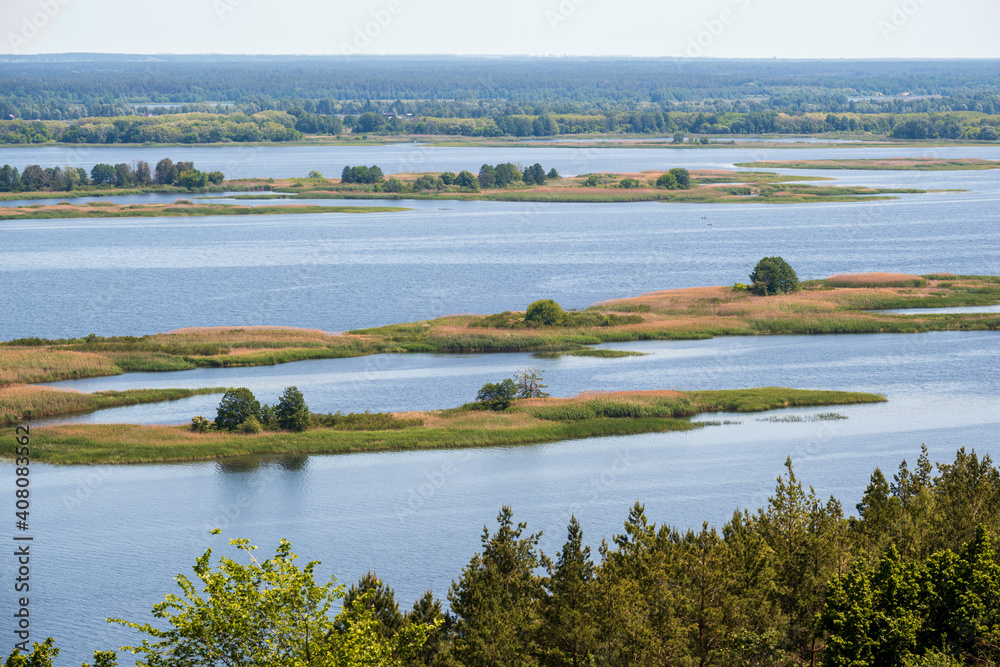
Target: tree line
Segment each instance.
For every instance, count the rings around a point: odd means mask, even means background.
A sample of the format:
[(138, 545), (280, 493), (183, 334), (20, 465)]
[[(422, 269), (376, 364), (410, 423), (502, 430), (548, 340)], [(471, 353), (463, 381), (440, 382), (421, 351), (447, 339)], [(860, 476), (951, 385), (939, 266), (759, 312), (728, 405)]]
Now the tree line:
[[(1000, 657), (1000, 561), (992, 544), (1000, 533), (1000, 472), (989, 457), (959, 449), (951, 462), (932, 464), (924, 446), (914, 467), (902, 461), (890, 480), (876, 467), (852, 517), (833, 496), (824, 500), (799, 480), (789, 459), (764, 507), (736, 510), (724, 526), (681, 529), (650, 521), (642, 504), (632, 506), (621, 532), (592, 551), (576, 518), (570, 516), (564, 544), (553, 558), (539, 550), (539, 537), (503, 506), (492, 531), (484, 525), (480, 547), (447, 590), (448, 609), (429, 591), (403, 613), (392, 588), (371, 572), (347, 591), (333, 582), (321, 587), (312, 580), (313, 562), (300, 571), (284, 540), (272, 560), (245, 566), (225, 558), (215, 570), (207, 553), (195, 563), (195, 575), (209, 586), (210, 598), (181, 577), (183, 597), (156, 606), (174, 629), (165, 633), (140, 622), (116, 621), (159, 639), (136, 649), (152, 664), (187, 647), (194, 664), (410, 665), (483, 667), (499, 665), (706, 666), (819, 665), (833, 667), (924, 667), (997, 664)], [(342, 599), (343, 611), (331, 619), (329, 603)], [(272, 642), (264, 644), (255, 628), (267, 626)], [(111, 652), (98, 654), (104, 666), (116, 664)], [(293, 607), (298, 623), (284, 616)], [(37, 650), (52, 653), (51, 642)]]
[(0, 192), (72, 191), (77, 188), (88, 186), (118, 188), (149, 187), (156, 185), (174, 185), (191, 189), (202, 188), (209, 184), (220, 185), (225, 177), (221, 171), (203, 172), (196, 169), (191, 161), (174, 163), (170, 158), (164, 158), (158, 162), (152, 171), (147, 161), (137, 161), (115, 164), (97, 163), (89, 172), (83, 167), (53, 167), (43, 168), (38, 165), (29, 165), (22, 171), (8, 164), (0, 168)]

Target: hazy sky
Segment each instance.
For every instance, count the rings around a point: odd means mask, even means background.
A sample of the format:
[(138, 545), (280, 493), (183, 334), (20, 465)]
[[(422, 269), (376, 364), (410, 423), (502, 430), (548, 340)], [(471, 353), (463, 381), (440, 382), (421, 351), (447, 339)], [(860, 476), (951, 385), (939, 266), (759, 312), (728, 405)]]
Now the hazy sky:
[(110, 52), (115, 53), (391, 54), (590, 55), (822, 58), (1000, 57), (1000, 0), (765, 0), (652, 1), (566, 0), (363, 0), (348, 2), (311, 0), (0, 0), (0, 53)]

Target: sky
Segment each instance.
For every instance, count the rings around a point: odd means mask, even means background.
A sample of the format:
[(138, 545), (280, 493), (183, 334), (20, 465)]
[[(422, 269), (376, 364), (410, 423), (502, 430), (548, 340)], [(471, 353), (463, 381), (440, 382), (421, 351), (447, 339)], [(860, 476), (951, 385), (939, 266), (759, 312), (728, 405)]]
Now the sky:
[(761, 58), (1000, 58), (1000, 0), (690, 0), (628, 1), (593, 0), (285, 0), (0, 0), (0, 55), (79, 52), (210, 54), (413, 54)]

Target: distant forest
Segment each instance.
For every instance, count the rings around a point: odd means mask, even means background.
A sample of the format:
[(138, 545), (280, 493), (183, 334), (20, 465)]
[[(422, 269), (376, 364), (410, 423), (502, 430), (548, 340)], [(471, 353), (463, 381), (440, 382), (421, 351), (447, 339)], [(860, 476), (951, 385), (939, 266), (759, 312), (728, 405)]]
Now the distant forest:
[(467, 136), (547, 136), (585, 133), (674, 134), (809, 134), (823, 132), (867, 133), (905, 139), (933, 138), (995, 140), (1000, 118), (1000, 85), (994, 61), (835, 61), (402, 57), (67, 56), (11, 56), (0, 59), (0, 131), (0, 143), (37, 143), (51, 141), (98, 143), (292, 141), (311, 135), (338, 135), (346, 131), (367, 134), (449, 134)]

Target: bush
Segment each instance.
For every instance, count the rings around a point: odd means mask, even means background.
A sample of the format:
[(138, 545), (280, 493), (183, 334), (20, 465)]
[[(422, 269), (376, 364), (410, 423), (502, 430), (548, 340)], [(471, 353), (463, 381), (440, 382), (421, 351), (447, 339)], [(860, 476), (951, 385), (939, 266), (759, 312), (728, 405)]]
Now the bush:
[(740, 282), (736, 282), (733, 287), (733, 291), (738, 292), (744, 292), (748, 290), (748, 286), (745, 284)]
[(207, 432), (209, 428), (210, 424), (209, 420), (200, 415), (199, 415), (192, 418), (192, 422), (191, 427), (192, 431), (197, 432)]
[(749, 277), (753, 284), (749, 289), (753, 293), (763, 296), (781, 294), (797, 291), (799, 287), (797, 275), (790, 265), (780, 257), (765, 257), (760, 260)]
[(633, 178), (624, 178), (619, 182), (618, 187), (626, 189), (632, 189), (641, 187), (641, 183), (637, 179)]
[(565, 313), (560, 305), (552, 299), (543, 299), (531, 303), (528, 307), (525, 314), (525, 321), (528, 322), (546, 326), (557, 326), (563, 323), (566, 317)]
[(486, 383), (479, 391), (477, 395), (477, 402), (482, 409), (497, 411), (502, 411), (507, 409), (517, 394), (517, 387), (512, 379), (508, 378), (499, 383)]
[(263, 431), (263, 427), (257, 418), (252, 415), (240, 424), (237, 430), (241, 433), (247, 435), (258, 434)]
[(240, 388), (226, 391), (218, 407), (215, 423), (216, 429), (233, 431), (251, 417), (259, 424), (261, 408), (260, 404), (248, 388)]
[(300, 391), (294, 386), (286, 387), (275, 409), (275, 415), (278, 426), (282, 429), (297, 432), (305, 431), (310, 424), (309, 410)]

